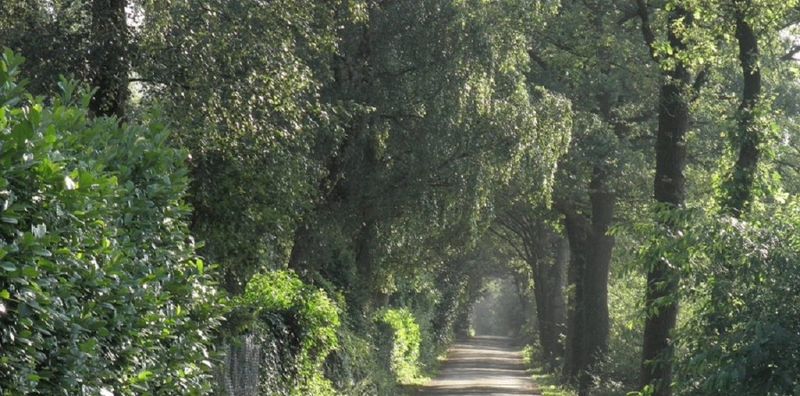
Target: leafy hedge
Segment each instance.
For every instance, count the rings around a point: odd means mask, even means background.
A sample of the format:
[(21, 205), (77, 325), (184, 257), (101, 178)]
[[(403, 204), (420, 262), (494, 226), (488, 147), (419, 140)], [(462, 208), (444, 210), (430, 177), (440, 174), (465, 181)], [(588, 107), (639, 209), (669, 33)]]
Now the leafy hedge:
[[(272, 352), (280, 357), (276, 361), (277, 367), (266, 366), (262, 375), (262, 391), (271, 394), (310, 395), (335, 395), (332, 384), (323, 374), (323, 364), (330, 353), (338, 347), (339, 311), (336, 305), (325, 292), (304, 283), (291, 271), (275, 271), (254, 276), (248, 283), (244, 293), (236, 304), (239, 310), (253, 316), (245, 322), (245, 331), (263, 334), (262, 345), (273, 345)], [(282, 371), (282, 375), (276, 379), (275, 371)]]
[(411, 383), (420, 376), (419, 367), (420, 344), (422, 340), (419, 327), (412, 312), (406, 308), (398, 309), (385, 309), (378, 313), (377, 322), (385, 328), (384, 334), (390, 346), (388, 349), (390, 368), (399, 383)]
[(62, 95), (48, 101), (30, 96), (16, 79), (22, 59), (6, 49), (0, 62), (0, 263), (0, 394), (91, 395), (199, 394), (209, 388), (210, 333), (218, 323), (215, 293), (200, 261), (195, 256), (186, 221), (189, 209), (182, 200), (188, 184), (184, 153), (166, 146), (167, 132), (154, 118), (143, 125), (120, 125), (116, 119), (90, 118), (87, 113), (88, 95), (69, 82), (61, 81)]

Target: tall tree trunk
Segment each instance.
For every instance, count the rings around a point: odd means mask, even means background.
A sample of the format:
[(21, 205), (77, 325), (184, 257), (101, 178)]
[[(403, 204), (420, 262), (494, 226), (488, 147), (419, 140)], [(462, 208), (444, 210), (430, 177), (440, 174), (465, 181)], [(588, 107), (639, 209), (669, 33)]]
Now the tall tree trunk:
[(544, 362), (547, 367), (553, 367), (557, 360), (558, 352), (557, 352), (559, 341), (551, 299), (552, 292), (549, 290), (552, 286), (544, 273), (544, 268), (534, 272), (534, 290), (539, 338), (539, 342), (542, 349), (542, 353)]
[(607, 354), (609, 329), (608, 294), (608, 282), (610, 265), (614, 240), (608, 233), (613, 220), (615, 197), (607, 185), (608, 173), (600, 167), (595, 167), (589, 189), (589, 193), (592, 212), (589, 245), (589, 251), (584, 272), (584, 303), (583, 318), (585, 331), (583, 335), (584, 341), (584, 361), (585, 369), (580, 378), (579, 388), (582, 394), (588, 392), (592, 384), (590, 376), (586, 375), (585, 371), (589, 369)]
[(566, 353), (568, 360), (565, 365), (565, 373), (568, 377), (578, 380), (579, 395), (588, 394), (593, 380), (587, 371), (607, 353), (609, 331), (608, 294), (608, 282), (611, 257), (614, 241), (608, 234), (613, 218), (615, 197), (608, 187), (608, 173), (600, 167), (595, 167), (589, 186), (589, 195), (592, 213), (589, 218), (571, 209), (565, 210), (565, 226), (569, 240), (571, 263), (570, 277), (574, 285), (574, 304), (571, 308), (571, 317), (568, 321), (568, 349)]
[(91, 33), (93, 45), (89, 60), (92, 76), (92, 85), (98, 89), (90, 103), (90, 111), (97, 116), (115, 116), (121, 119), (125, 117), (125, 109), (129, 94), (128, 86), (129, 70), (129, 50), (130, 42), (126, 16), (127, 0), (93, 0), (91, 6)]
[(725, 184), (725, 200), (723, 204), (724, 210), (730, 214), (738, 217), (746, 210), (752, 200), (754, 183), (760, 154), (759, 145), (762, 139), (762, 132), (758, 129), (756, 114), (761, 95), (761, 73), (758, 66), (759, 56), (759, 48), (756, 34), (746, 19), (745, 4), (751, 6), (749, 1), (735, 0), (735, 14), (736, 24), (735, 35), (738, 42), (739, 56), (743, 79), (743, 87), (742, 96), (737, 116), (737, 135), (735, 140), (738, 144), (738, 154), (737, 159), (729, 177)]
[[(674, 57), (675, 63), (672, 69), (666, 72), (660, 91), (658, 125), (656, 144), (656, 170), (654, 184), (654, 197), (662, 207), (657, 210), (674, 211), (684, 205), (686, 193), (684, 171), (686, 160), (686, 146), (685, 137), (689, 124), (689, 106), (685, 96), (690, 88), (690, 73), (679, 57)], [(645, 303), (646, 319), (644, 333), (642, 363), (642, 385), (653, 385), (655, 396), (671, 396), (672, 364), (673, 348), (670, 337), (676, 323), (678, 308), (677, 288), (679, 273), (674, 269), (682, 263), (669, 263), (661, 259), (648, 264)], [(668, 41), (675, 54), (685, 50), (685, 45), (676, 31), (683, 28), (679, 25), (691, 23), (691, 14), (679, 3), (668, 17)], [(639, 1), (645, 40), (652, 46), (652, 36), (644, 2)], [(668, 235), (675, 233), (677, 225), (674, 221), (666, 220), (662, 225)], [(669, 220), (675, 216), (658, 216)]]
[[(318, 184), (322, 197), (295, 229), (292, 249), (286, 266), (301, 274), (309, 275), (318, 268), (314, 260), (319, 259), (315, 253), (320, 223), (332, 218), (339, 222), (352, 237), (351, 246), (355, 259), (354, 263), (359, 286), (354, 288), (358, 298), (369, 299), (372, 283), (375, 247), (377, 240), (377, 214), (374, 207), (373, 180), (378, 171), (377, 142), (371, 127), (373, 121), (369, 114), (358, 114), (352, 119), (336, 149), (324, 158), (326, 175)], [(372, 34), (368, 25), (348, 23), (344, 27), (339, 45), (339, 54), (331, 59), (331, 67), (334, 80), (322, 91), (327, 102), (350, 101), (366, 104), (372, 99), (371, 85), (374, 80), (370, 66)], [(350, 9), (344, 2), (340, 11), (344, 13), (343, 20), (348, 20)], [(356, 221), (347, 219), (352, 211)], [(377, 11), (371, 6), (370, 13)]]
[(568, 275), (569, 304), (567, 312), (567, 335), (563, 375), (570, 381), (578, 380), (582, 372), (586, 367), (585, 354), (584, 352), (586, 348), (584, 334), (591, 330), (586, 328), (584, 320), (585, 300), (585, 270), (588, 258), (590, 225), (586, 217), (578, 213), (573, 208), (569, 208), (564, 211), (564, 224), (569, 242), (570, 256)]
[[(736, 0), (734, 14), (736, 24), (735, 35), (737, 40), (743, 81), (743, 91), (737, 114), (737, 133), (734, 140), (734, 149), (738, 149), (738, 155), (735, 164), (723, 185), (722, 212), (731, 216), (740, 217), (747, 211), (753, 197), (753, 190), (760, 153), (759, 145), (762, 139), (762, 132), (757, 125), (756, 114), (761, 95), (761, 73), (758, 66), (759, 52), (757, 37), (753, 29), (746, 20), (745, 6), (751, 6), (750, 1)], [(715, 282), (711, 291), (713, 306), (723, 307), (729, 303), (727, 295), (726, 282)], [(710, 314), (708, 331), (723, 334), (729, 331), (724, 314), (715, 310)], [(727, 266), (722, 261), (721, 266)]]
[(358, 309), (365, 314), (369, 314), (376, 305), (382, 305), (382, 300), (376, 270), (376, 265), (377, 257), (376, 252), (378, 241), (377, 222), (373, 219), (368, 219), (364, 223), (357, 236), (355, 242), (355, 254), (356, 270), (358, 278), (357, 301), (354, 302)]
[[(539, 260), (533, 263), (529, 262), (533, 272), (534, 289), (539, 337), (539, 341), (542, 351), (544, 363), (548, 369), (554, 369), (563, 355), (563, 348), (561, 337), (565, 322), (564, 272), (569, 259), (568, 246), (563, 238), (557, 238), (554, 244), (557, 250), (553, 260)], [(568, 249), (565, 254), (564, 249)]]
[(515, 273), (511, 275), (514, 282), (515, 289), (519, 304), (520, 314), (516, 316), (511, 324), (515, 336), (520, 336), (525, 334), (521, 332), (525, 327), (531, 317), (531, 307), (527, 291), (530, 285), (530, 282), (525, 275), (519, 273)]
[(298, 273), (301, 277), (305, 279), (305, 273), (312, 269), (313, 254), (312, 253), (314, 240), (312, 226), (309, 221), (302, 221), (296, 228), (293, 237), (293, 243), (287, 265), (288, 268), (293, 270)]
[(567, 305), (565, 290), (567, 284), (567, 280), (570, 257), (570, 251), (569, 244), (567, 239), (559, 236), (556, 243), (555, 266), (552, 273), (553, 277), (553, 284), (555, 288), (553, 292), (554, 296), (552, 305), (553, 315), (556, 324), (559, 341), (557, 352), (559, 359), (563, 358), (564, 352), (564, 346), (561, 340), (566, 331)]

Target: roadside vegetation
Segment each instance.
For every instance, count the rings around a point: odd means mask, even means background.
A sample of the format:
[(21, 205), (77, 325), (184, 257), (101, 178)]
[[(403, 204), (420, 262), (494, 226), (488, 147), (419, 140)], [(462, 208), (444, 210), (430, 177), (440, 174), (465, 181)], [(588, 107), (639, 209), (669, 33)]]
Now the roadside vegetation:
[(0, 395), (396, 395), (435, 376), (439, 360), (457, 338), (481, 333), (509, 336), (527, 345), (535, 379), (547, 395), (791, 395), (800, 393), (800, 111), (800, 5), (797, 0), (500, 0), (3, 0), (0, 17)]

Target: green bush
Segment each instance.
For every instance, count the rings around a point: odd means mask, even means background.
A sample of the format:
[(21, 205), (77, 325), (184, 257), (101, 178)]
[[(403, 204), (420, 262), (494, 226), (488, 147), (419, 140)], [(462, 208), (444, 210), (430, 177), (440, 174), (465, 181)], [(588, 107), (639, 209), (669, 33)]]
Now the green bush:
[(406, 308), (398, 309), (384, 309), (378, 313), (377, 320), (379, 327), (383, 327), (384, 338), (388, 338), (388, 359), (391, 371), (399, 383), (411, 383), (420, 376), (418, 358), (419, 360), (421, 339), (420, 328), (410, 310)]
[(687, 308), (691, 310), (678, 334), (677, 393), (688, 395), (721, 395), (738, 394), (779, 395), (800, 394), (800, 294), (800, 234), (800, 201), (791, 201), (758, 209), (744, 219), (707, 217), (691, 231), (696, 240), (690, 275), (686, 281)]
[(597, 396), (614, 395), (625, 395), (629, 391), (639, 388), (639, 376), (641, 361), (641, 342), (644, 322), (641, 305), (644, 298), (642, 294), (646, 280), (642, 275), (632, 271), (614, 276), (609, 287), (609, 302), (610, 330), (608, 351), (604, 359), (597, 362), (590, 370), (594, 384), (590, 393)]
[[(278, 339), (282, 341), (277, 345), (281, 359), (281, 369), (287, 371), (277, 382), (264, 384), (263, 389), (271, 394), (278, 394), (284, 390), (293, 395), (326, 395), (335, 393), (331, 382), (324, 377), (322, 367), (329, 354), (338, 347), (339, 311), (336, 305), (325, 292), (303, 283), (292, 271), (275, 271), (269, 273), (256, 275), (248, 283), (244, 292), (239, 301), (239, 309), (249, 312), (253, 315), (247, 330), (266, 334), (265, 342)], [(265, 372), (264, 379), (275, 378)]]
[(142, 125), (121, 125), (114, 119), (87, 117), (88, 95), (66, 80), (61, 82), (62, 95), (48, 102), (30, 96), (16, 80), (22, 60), (7, 49), (0, 62), (0, 266), (0, 394), (77, 395), (199, 394), (209, 388), (210, 331), (217, 325), (215, 288), (211, 287), (202, 262), (196, 258), (186, 222), (189, 210), (182, 199), (188, 184), (184, 153), (166, 146), (167, 131), (153, 119)]
[(329, 358), (326, 362), (326, 374), (332, 381), (340, 394), (351, 396), (365, 396), (398, 394), (394, 376), (383, 363), (375, 352), (377, 348), (373, 343), (374, 339), (365, 336), (348, 327), (344, 326), (339, 331), (340, 347)]

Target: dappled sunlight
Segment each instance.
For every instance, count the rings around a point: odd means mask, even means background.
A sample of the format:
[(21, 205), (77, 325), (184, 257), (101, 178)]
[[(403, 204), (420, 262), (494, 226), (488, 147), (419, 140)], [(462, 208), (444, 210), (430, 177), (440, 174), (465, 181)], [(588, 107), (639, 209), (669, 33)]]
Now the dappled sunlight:
[(451, 348), (444, 361), (438, 377), (420, 389), (418, 395), (532, 395), (537, 394), (535, 386), (524, 364), (521, 348), (515, 346), (512, 340), (504, 337), (484, 336), (478, 336), (457, 343)]

